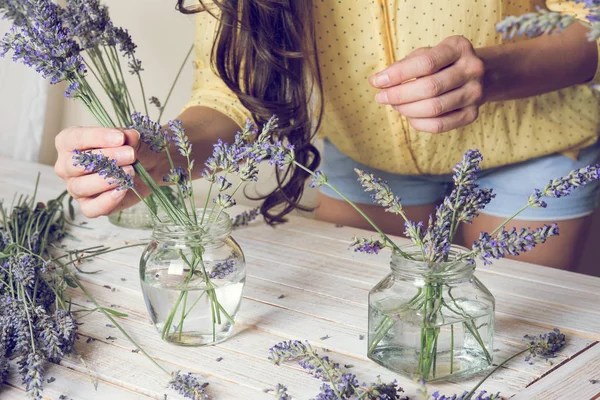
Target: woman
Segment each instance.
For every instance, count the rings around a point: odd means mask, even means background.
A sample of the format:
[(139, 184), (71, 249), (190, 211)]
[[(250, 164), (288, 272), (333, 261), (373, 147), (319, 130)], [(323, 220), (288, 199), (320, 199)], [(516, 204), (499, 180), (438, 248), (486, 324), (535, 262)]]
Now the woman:
[[(409, 219), (426, 221), (447, 189), (453, 166), (468, 148), (479, 148), (486, 161), (479, 185), (496, 189), (497, 197), (463, 234), (465, 243), (472, 243), (482, 230), (491, 230), (520, 207), (535, 187), (543, 186), (549, 179), (597, 161), (598, 100), (585, 84), (597, 80), (598, 58), (597, 44), (586, 41), (586, 29), (577, 23), (560, 33), (515, 43), (503, 42), (495, 32), (494, 24), (508, 15), (522, 14), (545, 2), (534, 0), (463, 0), (446, 4), (416, 0), (303, 0), (222, 0), (188, 9), (178, 0), (181, 12), (198, 11), (195, 84), (192, 99), (180, 117), (194, 145), (196, 161), (206, 160), (216, 139), (230, 140), (248, 115), (260, 124), (276, 113), (284, 136), (296, 146), (298, 160), (314, 170), (320, 163), (319, 153), (310, 141), (316, 130), (325, 140), (322, 168), (333, 184), (361, 205), (380, 227), (391, 234), (402, 234), (403, 225), (372, 203), (356, 182), (353, 167), (362, 167), (387, 180), (404, 202)], [(138, 159), (159, 179), (168, 171), (168, 163), (140, 146), (137, 133), (90, 128), (70, 128), (56, 136), (59, 155), (55, 171), (66, 180), (69, 192), (79, 201), (86, 217), (102, 216), (135, 203), (132, 195), (113, 190), (102, 178), (72, 166), (72, 149), (99, 149), (125, 166)], [(597, 184), (585, 188), (543, 210), (526, 211), (514, 225), (535, 227), (558, 220), (562, 233), (553, 246), (527, 253), (519, 259), (560, 268), (574, 266), (597, 199)], [(298, 204), (307, 175), (299, 169), (278, 174), (279, 188), (266, 197), (261, 211), (269, 223), (277, 223)], [(348, 205), (326, 190), (321, 190), (316, 216), (323, 220), (366, 229), (367, 225)], [(547, 0), (548, 7), (574, 7), (570, 2)]]

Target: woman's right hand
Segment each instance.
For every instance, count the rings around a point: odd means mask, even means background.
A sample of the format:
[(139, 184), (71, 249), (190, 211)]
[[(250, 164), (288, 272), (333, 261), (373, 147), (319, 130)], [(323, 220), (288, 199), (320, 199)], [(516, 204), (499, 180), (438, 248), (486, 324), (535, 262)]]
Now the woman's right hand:
[[(88, 127), (73, 127), (62, 131), (55, 137), (55, 145), (58, 153), (58, 157), (54, 168), (57, 175), (65, 180), (68, 193), (80, 203), (82, 214), (89, 218), (107, 215), (128, 207), (139, 201), (136, 195), (130, 190), (117, 190), (115, 185), (109, 184), (110, 179), (106, 179), (97, 173), (87, 173), (82, 166), (74, 166), (73, 150), (100, 152), (111, 159), (115, 159), (118, 165), (123, 167), (126, 172), (135, 177), (135, 173), (132, 165), (138, 156), (148, 170), (154, 167), (153, 162), (154, 157), (142, 156), (148, 152), (140, 150), (140, 135), (134, 130), (122, 130), (108, 128)], [(136, 189), (142, 196), (149, 194), (149, 189), (134, 178)]]

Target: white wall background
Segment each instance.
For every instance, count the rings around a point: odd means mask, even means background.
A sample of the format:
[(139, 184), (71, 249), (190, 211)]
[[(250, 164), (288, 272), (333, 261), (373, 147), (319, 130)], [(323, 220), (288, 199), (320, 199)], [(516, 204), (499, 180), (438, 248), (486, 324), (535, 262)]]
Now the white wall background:
[[(11, 59), (0, 59), (0, 156), (4, 156), (32, 161), (38, 161), (43, 135), (48, 92), (48, 85), (33, 71), (26, 66), (14, 63)], [(0, 32), (6, 32), (10, 27), (8, 21), (0, 20)]]

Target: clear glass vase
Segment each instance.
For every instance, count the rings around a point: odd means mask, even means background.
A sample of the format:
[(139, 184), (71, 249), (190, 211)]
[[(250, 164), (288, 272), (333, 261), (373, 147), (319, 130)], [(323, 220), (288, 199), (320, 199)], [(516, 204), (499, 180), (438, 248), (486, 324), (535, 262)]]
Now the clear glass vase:
[(142, 288), (148, 311), (163, 340), (179, 345), (196, 346), (216, 344), (230, 337), (239, 310), (246, 276), (245, 261), (242, 250), (231, 236), (232, 224), (229, 215), (209, 209), (205, 213), (200, 208), (197, 212), (198, 218), (203, 214), (205, 222), (196, 226), (184, 226), (166, 222), (164, 218), (154, 226), (152, 239), (142, 255), (140, 265), (140, 275)]
[(418, 247), (411, 245), (401, 249), (414, 259), (407, 259), (394, 251), (391, 261), (391, 272), (369, 292), (369, 316), (368, 357), (379, 364), (410, 379), (421, 378), (427, 381), (469, 375), (488, 368), (492, 364), (493, 352), (495, 300), (491, 293), (474, 275), (475, 266), (462, 261), (454, 261), (465, 249), (453, 245), (448, 262), (436, 263), (425, 263)]
[(141, 202), (123, 210), (113, 213), (108, 216), (109, 221), (114, 225), (121, 227), (135, 229), (151, 229), (153, 225), (153, 219), (145, 203)]

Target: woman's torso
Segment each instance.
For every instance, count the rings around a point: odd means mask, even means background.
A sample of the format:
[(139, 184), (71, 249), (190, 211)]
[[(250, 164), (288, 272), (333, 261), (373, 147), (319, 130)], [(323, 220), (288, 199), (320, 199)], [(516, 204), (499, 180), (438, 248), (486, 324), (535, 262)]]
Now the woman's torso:
[(447, 174), (468, 148), (480, 148), (485, 158), (485, 167), (505, 165), (556, 152), (576, 151), (595, 142), (599, 123), (597, 98), (587, 86), (582, 85), (527, 99), (485, 104), (480, 109), (480, 116), (476, 122), (466, 127), (438, 135), (416, 132), (393, 108), (380, 105), (373, 100), (377, 91), (368, 84), (368, 77), (407, 55), (418, 47), (434, 46), (448, 36), (462, 35), (469, 39), (476, 48), (501, 44), (502, 38), (495, 32), (495, 24), (507, 15), (519, 15), (530, 11), (544, 2), (532, 0), (466, 0), (444, 1), (402, 0), (314, 0), (318, 51), (323, 83), (325, 113), (320, 135), (328, 138), (342, 153), (371, 167), (398, 174)]

